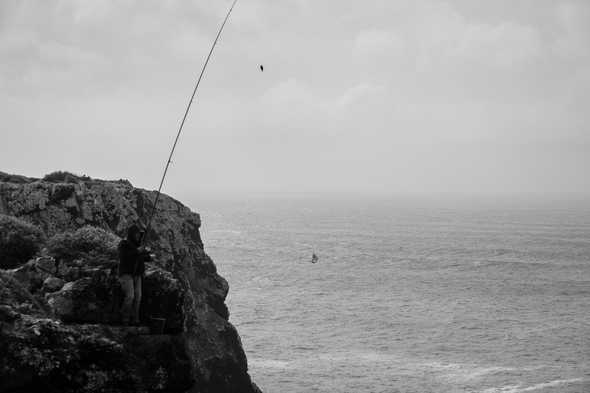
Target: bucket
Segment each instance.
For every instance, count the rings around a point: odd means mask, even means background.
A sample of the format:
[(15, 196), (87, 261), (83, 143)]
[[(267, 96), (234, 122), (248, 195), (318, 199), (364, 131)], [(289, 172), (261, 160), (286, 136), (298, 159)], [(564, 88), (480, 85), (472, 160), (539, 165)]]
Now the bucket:
[(151, 317), (150, 320), (150, 334), (154, 335), (163, 334), (164, 329), (166, 320), (165, 318), (161, 318)]

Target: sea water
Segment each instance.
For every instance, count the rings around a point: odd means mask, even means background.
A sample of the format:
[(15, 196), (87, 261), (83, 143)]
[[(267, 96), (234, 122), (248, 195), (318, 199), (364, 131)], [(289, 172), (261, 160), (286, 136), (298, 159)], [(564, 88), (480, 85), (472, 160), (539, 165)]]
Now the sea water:
[[(267, 393), (316, 392), (464, 392), (499, 393), (541, 392), (581, 393), (590, 391), (590, 203), (583, 201), (541, 202), (524, 199), (453, 200), (350, 198), (274, 198), (196, 201), (203, 220), (202, 231), (206, 249), (231, 287), (227, 301), (231, 321), (240, 333), (253, 380)], [(310, 263), (313, 252), (319, 256), (318, 264)]]

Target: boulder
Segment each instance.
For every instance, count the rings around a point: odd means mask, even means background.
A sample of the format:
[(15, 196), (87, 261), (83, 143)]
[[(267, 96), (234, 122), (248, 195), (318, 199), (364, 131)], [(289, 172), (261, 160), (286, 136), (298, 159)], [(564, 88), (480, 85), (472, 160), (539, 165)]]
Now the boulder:
[[(122, 293), (117, 276), (113, 275), (111, 270), (98, 268), (80, 268), (80, 279), (66, 283), (59, 290), (45, 294), (45, 299), (56, 317), (66, 323), (82, 323), (115, 324), (120, 320), (120, 305), (122, 301)], [(149, 326), (151, 318), (162, 318), (166, 320), (164, 333), (171, 334), (180, 334), (183, 330), (185, 317), (184, 312), (184, 292), (178, 280), (174, 278), (172, 274), (154, 265), (149, 265), (143, 282), (143, 298), (140, 310), (140, 321), (145, 326)], [(60, 279), (49, 277), (46, 281), (54, 279)]]
[(57, 273), (57, 264), (55, 259), (49, 256), (43, 256), (35, 259), (33, 263), (37, 269), (38, 269), (48, 274), (49, 274), (53, 275)]
[(60, 290), (64, 285), (64, 280), (60, 278), (52, 276), (45, 279), (42, 286), (42, 291), (45, 292), (54, 292)]
[(31, 260), (18, 268), (6, 271), (11, 277), (19, 282), (26, 289), (33, 294), (37, 293), (42, 287), (44, 282), (47, 278), (52, 277), (51, 273), (37, 266), (36, 260)]
[(68, 282), (58, 291), (46, 294), (45, 297), (54, 314), (62, 321), (70, 323), (102, 323), (106, 324), (116, 322), (118, 318), (118, 310), (114, 302), (115, 296), (115, 291), (118, 286), (118, 281), (106, 270), (97, 269), (89, 275), (72, 282)]
[(172, 273), (156, 267), (152, 266), (147, 269), (143, 284), (143, 298), (140, 310), (140, 320), (145, 324), (150, 324), (150, 318), (165, 318), (164, 333), (171, 334), (177, 334), (183, 332), (185, 319), (184, 298), (184, 291), (179, 280), (175, 279)]

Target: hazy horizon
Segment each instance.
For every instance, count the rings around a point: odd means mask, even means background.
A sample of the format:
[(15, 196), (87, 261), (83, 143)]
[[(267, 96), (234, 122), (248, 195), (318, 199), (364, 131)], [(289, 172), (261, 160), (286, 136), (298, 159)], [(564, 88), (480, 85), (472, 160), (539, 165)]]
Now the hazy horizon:
[[(208, 69), (187, 122), (163, 191), (182, 200), (198, 195), (266, 194), (457, 195), (553, 195), (562, 197), (590, 195), (590, 112), (590, 3), (579, 0), (535, 0), (480, 2), (462, 0), (337, 2), (298, 0), (239, 0)], [(100, 178), (127, 178), (137, 187), (156, 189), (175, 133), (197, 75), (230, 0), (87, 2), (68, 0), (39, 2), (8, 0), (0, 3), (0, 109), (1, 124), (0, 171), (38, 177), (58, 169)]]

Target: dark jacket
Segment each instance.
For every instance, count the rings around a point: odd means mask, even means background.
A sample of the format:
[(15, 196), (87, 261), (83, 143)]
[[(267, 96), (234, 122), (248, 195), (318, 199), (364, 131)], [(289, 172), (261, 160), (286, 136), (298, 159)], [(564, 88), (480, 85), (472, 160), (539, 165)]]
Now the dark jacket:
[(139, 251), (139, 246), (135, 242), (128, 238), (121, 241), (118, 246), (119, 256), (119, 267), (118, 272), (119, 276), (125, 275), (127, 274), (136, 276), (143, 275), (145, 271), (145, 262), (152, 260), (148, 251)]

